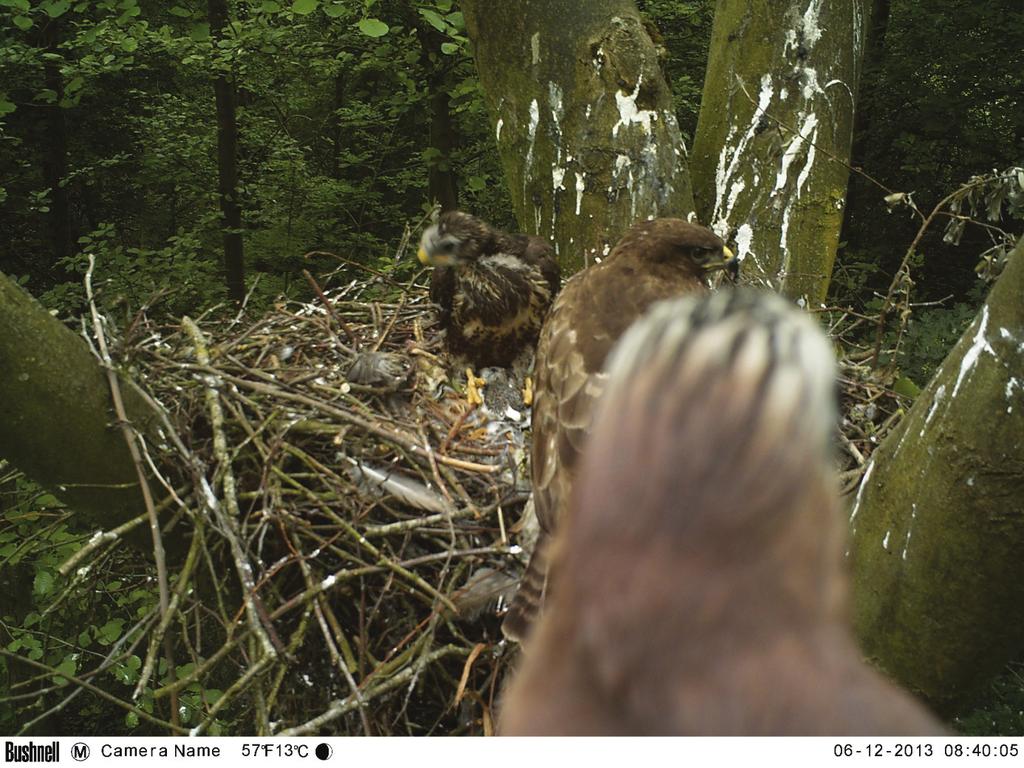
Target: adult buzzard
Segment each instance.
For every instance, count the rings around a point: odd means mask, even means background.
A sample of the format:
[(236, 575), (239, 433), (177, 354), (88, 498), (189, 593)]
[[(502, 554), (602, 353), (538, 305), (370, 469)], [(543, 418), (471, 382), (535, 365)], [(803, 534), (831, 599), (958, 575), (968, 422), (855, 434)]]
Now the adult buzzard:
[(504, 701), (500, 724), (506, 734), (813, 735), (942, 734), (942, 726), (911, 698), (865, 664), (849, 630), (845, 610), (847, 586), (842, 554), (845, 529), (829, 447), (836, 420), (835, 363), (830, 343), (811, 319), (775, 295), (739, 291), (661, 302), (623, 338), (608, 361), (609, 378), (579, 470), (571, 505), (554, 545), (557, 584)]
[(453, 354), (463, 356), (475, 367), (510, 366), (522, 351), (535, 343), (545, 316), (560, 286), (560, 270), (553, 258), (550, 244), (541, 237), (503, 232), (464, 212), (450, 211), (442, 214), (436, 224), (429, 227), (423, 233), (418, 254), (421, 263), (434, 265), (430, 289), (431, 300), (439, 307), (440, 324), (446, 335), (447, 346)]
[(622, 333), (655, 301), (684, 294), (707, 292), (705, 277), (709, 271), (726, 267), (733, 256), (718, 237), (707, 228), (678, 219), (664, 218), (634, 224), (605, 260), (571, 277), (556, 300), (540, 335), (535, 366), (536, 390), (532, 422), (532, 475), (535, 509), (541, 531), (533, 555), (502, 627), (506, 636), (520, 641), (542, 604), (547, 587), (547, 539), (555, 529), (567, 503), (580, 450), (590, 428), (593, 406), (604, 387), (603, 363), (612, 346)]

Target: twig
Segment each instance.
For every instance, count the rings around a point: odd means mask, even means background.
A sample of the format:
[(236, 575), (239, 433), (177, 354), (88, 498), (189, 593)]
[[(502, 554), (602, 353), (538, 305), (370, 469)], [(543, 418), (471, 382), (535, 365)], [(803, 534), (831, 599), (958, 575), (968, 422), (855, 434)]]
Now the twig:
[[(887, 318), (892, 308), (892, 300), (900, 285), (909, 279), (909, 263), (925, 233), (935, 219), (949, 203), (973, 189), (990, 184), (995, 181), (1002, 179), (1005, 175), (999, 175), (992, 177), (983, 177), (962, 186), (939, 201), (927, 216), (922, 216), (923, 221), (910, 245), (905, 253), (889, 287), (879, 315), (871, 364), (873, 368), (877, 367)], [(900, 334), (905, 323), (905, 319), (901, 321)], [(910, 290), (908, 285), (906, 292), (908, 302)], [(920, 214), (916, 206), (912, 208)]]
[[(243, 589), (243, 597), (250, 627), (259, 639), (264, 653), (272, 659), (276, 654), (276, 650), (261, 623), (255, 603), (255, 591), (251, 567), (242, 549), (235, 521), (240, 519), (235, 492), (235, 483), (223, 428), (223, 415), (220, 405), (217, 391), (212, 380), (207, 380), (205, 385), (206, 399), (214, 434), (214, 454), (220, 463), (225, 504), (229, 507), (226, 513), (208, 485), (204, 501), (217, 523), (221, 533), (228, 541), (237, 573)], [(181, 323), (192, 339), (197, 360), (204, 366), (209, 366), (209, 356), (203, 334), (190, 318), (184, 317)]]
[[(300, 725), (281, 731), (279, 735), (288, 736), (310, 735), (318, 732), (320, 728), (354, 710), (361, 704), (350, 696), (344, 700), (336, 702), (327, 710), (318, 716)], [(364, 692), (362, 697), (366, 701), (371, 701), (403, 686), (419, 673), (417, 668), (409, 667), (382, 683)], [(441, 659), (451, 656), (466, 655), (466, 649), (448, 645), (424, 655), (421, 662), (423, 666), (434, 663)]]
[[(322, 303), (326, 311), (329, 315), (344, 331), (356, 349), (359, 347), (359, 339), (349, 324), (336, 313), (330, 301), (327, 299), (319, 285), (308, 270), (303, 269), (302, 273)], [(355, 350), (344, 346), (337, 342), (347, 353), (354, 354)]]
[[(165, 555), (157, 512), (136, 440), (126, 412), (117, 375), (107, 348), (105, 335), (92, 290), (92, 276), (95, 265), (95, 257), (91, 252), (88, 256), (88, 266), (84, 282), (92, 319), (94, 334), (111, 392), (115, 412), (138, 476), (139, 485), (150, 526), (157, 577), (161, 616), (162, 620), (166, 619), (169, 611), (168, 579)], [(173, 676), (175, 667), (172, 646), (168, 639), (164, 647), (169, 674)], [(171, 721), (176, 727), (179, 723), (177, 702), (171, 699)]]
[(53, 677), (59, 677), (78, 687), (89, 691), (123, 709), (134, 714), (141, 719), (165, 729), (184, 736), (188, 731), (173, 723), (159, 719), (142, 709), (122, 700), (100, 688), (77, 676), (67, 674), (53, 667), (6, 650), (0, 647), (0, 656), (22, 663), (40, 670)]

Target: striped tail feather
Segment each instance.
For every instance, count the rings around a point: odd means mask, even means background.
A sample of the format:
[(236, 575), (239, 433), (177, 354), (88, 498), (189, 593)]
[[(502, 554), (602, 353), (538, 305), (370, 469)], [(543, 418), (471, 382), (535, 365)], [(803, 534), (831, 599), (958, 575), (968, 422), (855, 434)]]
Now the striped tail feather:
[(523, 643), (542, 610), (548, 583), (549, 557), (549, 543), (550, 537), (542, 532), (537, 541), (529, 562), (502, 625), (502, 631), (506, 638), (515, 642)]

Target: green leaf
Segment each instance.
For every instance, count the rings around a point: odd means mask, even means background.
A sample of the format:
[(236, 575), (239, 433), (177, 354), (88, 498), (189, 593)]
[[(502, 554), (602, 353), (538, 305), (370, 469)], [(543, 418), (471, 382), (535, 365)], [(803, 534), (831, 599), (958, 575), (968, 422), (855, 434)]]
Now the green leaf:
[(138, 41), (134, 38), (128, 37), (121, 41), (121, 48), (125, 51), (130, 53), (134, 51), (138, 48)]
[(123, 663), (115, 665), (112, 671), (113, 676), (122, 683), (131, 684), (137, 681), (139, 677), (138, 673), (141, 666), (141, 661), (138, 657), (133, 655)]
[(85, 647), (91, 643), (92, 639), (91, 635), (88, 630), (84, 630), (79, 634), (78, 638), (78, 642), (80, 646)]
[(465, 23), (463, 14), (460, 12), (456, 12), (445, 15), (445, 18), (452, 26), (458, 29), (464, 29)]
[(375, 18), (364, 18), (357, 25), (360, 32), (365, 35), (372, 38), (378, 38), (387, 34), (390, 28), (387, 24)]
[(24, 16), (15, 16), (13, 19), (13, 23), (21, 30), (25, 31), (31, 28), (33, 24), (31, 18)]
[(66, 83), (64, 89), (66, 93), (73, 93), (81, 89), (84, 84), (84, 78), (78, 75)]
[(468, 189), (475, 192), (482, 191), (486, 186), (486, 179), (482, 176), (470, 176), (467, 182)]
[[(74, 675), (77, 671), (77, 667), (74, 658), (68, 656), (56, 668), (57, 671), (69, 675)], [(68, 684), (68, 680), (55, 674), (52, 679), (58, 686)]]
[(169, 13), (172, 15), (183, 18), (191, 18), (193, 14), (189, 9), (184, 8), (180, 6), (174, 6), (169, 9)]
[(132, 729), (136, 728), (139, 724), (139, 717), (137, 713), (132, 711), (126, 713), (124, 720), (125, 724), (128, 728)]
[(442, 53), (449, 55), (456, 53), (459, 49), (459, 46), (454, 43), (446, 42), (441, 44), (441, 49)]
[(330, 18), (339, 18), (347, 11), (344, 5), (337, 3), (328, 5), (324, 6), (324, 13)]
[(43, 596), (48, 594), (53, 590), (54, 584), (54, 578), (52, 574), (45, 570), (41, 570), (36, 573), (33, 585), (33, 591), (36, 595)]
[(23, 12), (28, 12), (31, 6), (28, 0), (0, 0), (0, 5), (14, 8)]
[(197, 42), (204, 42), (210, 38), (210, 23), (202, 22), (193, 25), (190, 35), (191, 39)]
[(119, 639), (123, 630), (124, 620), (120, 619), (115, 619), (108, 622), (99, 628), (97, 640), (103, 645), (109, 645)]
[(261, 11), (270, 14), (277, 13), (282, 9), (279, 3), (272, 0), (267, 0), (261, 4)]
[(921, 393), (921, 389), (907, 376), (903, 376), (893, 384), (893, 390), (898, 394), (910, 398), (914, 398)]
[(61, 16), (70, 9), (70, 2), (67, 0), (56, 0), (53, 2), (41, 4), (41, 6), (50, 18), (57, 18)]
[(447, 28), (447, 24), (439, 14), (429, 9), (419, 9), (420, 13), (428, 23), (440, 32), (445, 32)]
[(0, 116), (14, 112), (16, 109), (16, 104), (6, 100), (6, 94), (0, 94)]
[(299, 15), (307, 15), (313, 12), (317, 7), (319, 3), (318, 0), (293, 0), (291, 11)]

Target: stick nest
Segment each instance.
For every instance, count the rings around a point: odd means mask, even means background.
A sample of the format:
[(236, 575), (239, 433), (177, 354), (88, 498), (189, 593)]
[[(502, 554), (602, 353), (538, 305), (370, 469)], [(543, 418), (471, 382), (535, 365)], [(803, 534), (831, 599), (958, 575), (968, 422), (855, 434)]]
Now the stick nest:
[(514, 587), (524, 553), (517, 544), (518, 523), (529, 488), (526, 450), (528, 414), (507, 404), (519, 398), (518, 382), (490, 383), (484, 396), (499, 412), (470, 406), (461, 391), (465, 381), (447, 370), (426, 290), (412, 282), (398, 288), (385, 274), (323, 292), (312, 303), (282, 302), (259, 319), (208, 320), (156, 328), (143, 316), (128, 331), (123, 353), (136, 379), (167, 415), (158, 429), (162, 446), (148, 445), (179, 518), (165, 538), (187, 540), (173, 561), (173, 618), (150, 636), (150, 657), (163, 654), (155, 635), (166, 632), (191, 655), (181, 679), (156, 691), (157, 699), (199, 691), (201, 702), (181, 725), (204, 732), (383, 734), (488, 733), (508, 654), (495, 604)]
[[(492, 733), (496, 700), (513, 654), (500, 635), (501, 602), (514, 588), (531, 536), (520, 520), (528, 494), (528, 414), (517, 400), (519, 380), (487, 386), (489, 409), (469, 406), (459, 376), (448, 370), (425, 289), (413, 281), (399, 286), (385, 273), (322, 292), (312, 280), (316, 301), (280, 303), (259, 318), (203, 319), (160, 326), (141, 313), (122, 336), (119, 355), (162, 417), (143, 442), (162, 516), (172, 567), (158, 577), (168, 586), (169, 604), (152, 610), (115, 645), (103, 666), (121, 664), (134, 652), (145, 661), (129, 676), (142, 706), (121, 702), (162, 732), (391, 735)], [(840, 350), (842, 420), (840, 474), (843, 493), (855, 492), (870, 454), (903, 413), (903, 403), (855, 340), (877, 319), (838, 309), (819, 312)], [(95, 538), (62, 571), (113, 550), (117, 541)], [(157, 675), (164, 661), (174, 665), (177, 679)]]

